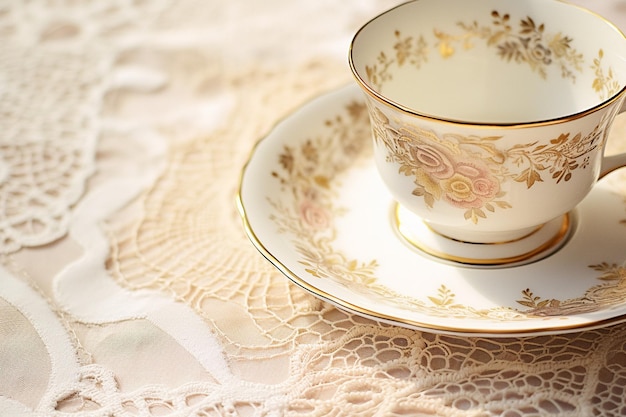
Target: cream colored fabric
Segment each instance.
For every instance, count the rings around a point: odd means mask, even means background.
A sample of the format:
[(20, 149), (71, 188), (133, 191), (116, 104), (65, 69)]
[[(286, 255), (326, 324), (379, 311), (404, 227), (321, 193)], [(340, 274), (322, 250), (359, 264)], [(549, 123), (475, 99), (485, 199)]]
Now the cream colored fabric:
[[(0, 275), (0, 416), (336, 416), (441, 415), (445, 416), (616, 415), (626, 413), (626, 326), (555, 336), (498, 339), (440, 336), (381, 324), (339, 311), (290, 283), (255, 250), (246, 237), (235, 204), (241, 169), (255, 144), (277, 122), (308, 99), (352, 81), (347, 64), (347, 46), (354, 31), (368, 19), (398, 2), (390, 0), (308, 1), (300, 0), (232, 1), (168, 0), (87, 2), (11, 0), (0, 6)], [(621, 1), (589, 2), (584, 2), (626, 27), (626, 12)], [(626, 121), (621, 117), (612, 134), (611, 151), (625, 148)], [(626, 184), (620, 172), (610, 180)]]

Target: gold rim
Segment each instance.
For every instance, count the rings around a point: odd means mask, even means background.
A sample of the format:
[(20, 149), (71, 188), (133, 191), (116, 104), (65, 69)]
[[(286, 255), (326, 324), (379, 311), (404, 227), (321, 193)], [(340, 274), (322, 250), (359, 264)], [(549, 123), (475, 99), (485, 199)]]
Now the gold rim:
[[(409, 236), (402, 231), (400, 215), (399, 211), (400, 205), (395, 202), (393, 225), (400, 236), (410, 245), (427, 254), (442, 260), (463, 265), (484, 266), (516, 266), (540, 260), (554, 253), (558, 246), (563, 243), (570, 234), (571, 228), (571, 221), (569, 212), (564, 215), (559, 230), (549, 239), (537, 247), (531, 250), (518, 255), (501, 258), (488, 258), (484, 259), (459, 256), (434, 249), (416, 239)], [(488, 245), (500, 245), (518, 242), (532, 235), (541, 229), (543, 225), (527, 235), (519, 239), (506, 242), (500, 242), (485, 244)], [(433, 232), (442, 237), (463, 244), (475, 244), (470, 242), (464, 242), (447, 237), (434, 231)], [(537, 257), (544, 253), (546, 256)]]
[(249, 222), (241, 193), (242, 183), (240, 183), (240, 190), (237, 196), (236, 203), (243, 222), (245, 232), (258, 251), (285, 276), (302, 289), (340, 308), (376, 321), (382, 321), (392, 324), (412, 328), (416, 330), (474, 336), (483, 335), (503, 337), (521, 335), (526, 335), (530, 337), (549, 334), (590, 330), (620, 323), (626, 320), (626, 315), (617, 316), (592, 322), (542, 328), (535, 327), (529, 328), (504, 330), (475, 328), (465, 328), (441, 325), (436, 325), (414, 320), (405, 319), (380, 313), (366, 308), (361, 307), (343, 299), (328, 293), (312, 285), (294, 273), (267, 250), (255, 233)]
[[(622, 98), (626, 92), (626, 84), (616, 94), (594, 106), (576, 113), (543, 120), (526, 122), (474, 122), (458, 119), (449, 119), (442, 117), (419, 112), (390, 99), (378, 92), (365, 81), (356, 68), (353, 57), (354, 51), (354, 45), (360, 33), (373, 22), (379, 19), (383, 16), (409, 4), (418, 2), (420, 0), (412, 0), (394, 7), (379, 14), (361, 26), (352, 39), (349, 46), (348, 57), (348, 62), (353, 76), (363, 91), (370, 97), (382, 104), (388, 106), (405, 114), (432, 121), (441, 123), (468, 126), (474, 126), (482, 128), (526, 128), (544, 126), (557, 124), (579, 119), (609, 106)], [(602, 16), (581, 6), (570, 4), (560, 0), (553, 0), (554, 3), (562, 3), (566, 6), (570, 6), (601, 20), (621, 36), (622, 40), (626, 41), (626, 36), (618, 27)]]

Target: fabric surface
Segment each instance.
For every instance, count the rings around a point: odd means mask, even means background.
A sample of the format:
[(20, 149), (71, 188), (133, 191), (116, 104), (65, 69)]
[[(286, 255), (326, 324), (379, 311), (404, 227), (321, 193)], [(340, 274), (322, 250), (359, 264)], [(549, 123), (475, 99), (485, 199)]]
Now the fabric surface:
[[(259, 254), (246, 237), (235, 202), (242, 168), (255, 145), (277, 122), (311, 98), (353, 81), (347, 65), (347, 49), (352, 35), (365, 21), (399, 2), (390, 0), (307, 1), (301, 0), (232, 1), (166, 0), (87, 2), (9, 0), (0, 7), (0, 416), (378, 416), (409, 415), (475, 416), (626, 415), (626, 325), (562, 335), (509, 338), (444, 336), (386, 325), (343, 312), (296, 287)], [(626, 3), (619, 0), (579, 1), (626, 29)], [(609, 152), (626, 150), (626, 119), (619, 117), (611, 133)], [(623, 172), (609, 177), (615, 184), (626, 184)]]

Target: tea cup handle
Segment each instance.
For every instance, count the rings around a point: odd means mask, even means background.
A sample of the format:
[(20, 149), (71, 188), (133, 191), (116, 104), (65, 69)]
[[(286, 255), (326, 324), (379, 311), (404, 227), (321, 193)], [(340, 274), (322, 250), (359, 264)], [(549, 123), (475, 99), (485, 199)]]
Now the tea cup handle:
[(608, 174), (619, 168), (626, 167), (626, 153), (622, 153), (614, 155), (604, 157), (602, 162), (601, 167), (599, 178), (602, 178)]
[[(619, 168), (626, 167), (626, 153), (622, 153), (609, 156), (604, 156), (602, 161), (599, 178), (602, 178), (608, 174)], [(620, 110), (619, 114), (626, 112), (626, 101), (624, 101)]]

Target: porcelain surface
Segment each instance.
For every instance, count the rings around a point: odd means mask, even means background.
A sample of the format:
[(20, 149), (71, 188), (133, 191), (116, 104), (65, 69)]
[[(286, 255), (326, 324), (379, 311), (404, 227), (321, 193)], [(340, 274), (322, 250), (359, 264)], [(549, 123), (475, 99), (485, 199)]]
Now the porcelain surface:
[(533, 263), (505, 268), (476, 268), (457, 263), (439, 261), (423, 253), (400, 237), (394, 222), (396, 204), (380, 178), (373, 160), (370, 122), (362, 93), (356, 86), (350, 85), (315, 98), (278, 124), (255, 148), (242, 173), (238, 203), (248, 235), (260, 252), (292, 281), (314, 295), (341, 308), (372, 319), (420, 330), (456, 334), (499, 336), (553, 334), (605, 326), (626, 320), (626, 196), (605, 179), (598, 183), (589, 195), (571, 214), (573, 225), (566, 242), (553, 254)]
[(354, 36), (349, 55), (354, 74), (363, 88), (377, 98), (409, 112), (442, 120), (468, 123), (507, 124), (534, 123), (568, 117), (595, 107), (620, 92), (626, 84), (622, 50), (626, 40), (621, 32), (607, 20), (580, 7), (560, 1), (542, 0), (449, 0), (444, 8), (438, 0), (420, 0), (403, 3), (375, 17), (364, 25)]
[[(608, 161), (603, 156), (606, 138), (626, 96), (626, 62), (623, 58), (626, 37), (608, 21), (582, 8), (554, 0), (450, 0), (444, 8), (438, 0), (420, 0), (404, 3), (372, 19), (357, 31), (350, 46), (349, 63), (356, 81), (366, 95), (374, 137), (374, 158), (382, 178), (394, 197), (405, 207), (422, 218), (432, 230), (456, 240), (481, 244), (499, 244), (523, 237), (550, 221), (567, 213), (581, 202), (605, 173)], [(626, 157), (623, 153), (620, 166), (626, 166)], [(513, 252), (512, 257), (521, 257), (525, 252)]]

